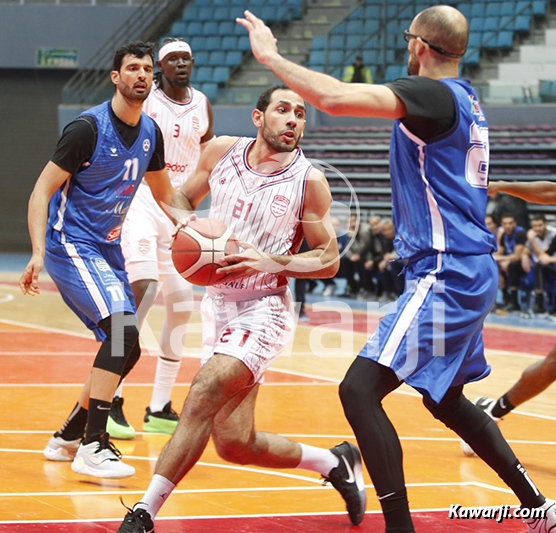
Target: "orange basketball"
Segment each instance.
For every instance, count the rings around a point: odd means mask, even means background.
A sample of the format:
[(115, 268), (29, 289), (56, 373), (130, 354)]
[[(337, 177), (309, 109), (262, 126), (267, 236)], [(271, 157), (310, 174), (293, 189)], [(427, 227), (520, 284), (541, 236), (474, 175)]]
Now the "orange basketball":
[(239, 252), (235, 235), (225, 224), (217, 220), (208, 218), (199, 218), (192, 221), (178, 232), (172, 245), (172, 257), (175, 268), (190, 283), (200, 286), (214, 285), (224, 279), (224, 274), (217, 275), (216, 270), (221, 267), (218, 263), (227, 255)]

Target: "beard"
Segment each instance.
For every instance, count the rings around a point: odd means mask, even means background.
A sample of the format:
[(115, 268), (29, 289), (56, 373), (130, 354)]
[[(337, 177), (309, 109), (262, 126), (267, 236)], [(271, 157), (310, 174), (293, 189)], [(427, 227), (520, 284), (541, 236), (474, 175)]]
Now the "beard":
[(123, 96), (127, 99), (132, 101), (143, 102), (148, 96), (150, 92), (150, 89), (145, 91), (141, 93), (136, 92), (132, 87), (126, 84), (120, 83), (118, 89)]
[(419, 71), (420, 65), (416, 57), (411, 53), (410, 53), (408, 58), (407, 71), (407, 72), (409, 76), (414, 75), (418, 75)]
[(274, 134), (265, 124), (262, 130), (262, 137), (273, 150), (277, 152), (290, 152), (294, 151), (297, 147), (299, 142), (299, 138), (297, 138), (295, 143), (291, 145), (284, 143), (279, 139), (279, 135)]

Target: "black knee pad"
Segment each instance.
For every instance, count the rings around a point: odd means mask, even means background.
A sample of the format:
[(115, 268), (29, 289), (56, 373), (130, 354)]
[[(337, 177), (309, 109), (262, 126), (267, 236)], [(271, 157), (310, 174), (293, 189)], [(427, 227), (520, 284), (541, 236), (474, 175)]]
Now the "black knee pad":
[(94, 368), (98, 368), (121, 376), (123, 372), (129, 357), (135, 345), (138, 344), (139, 332), (135, 315), (131, 313), (117, 313), (101, 321), (99, 325), (106, 335), (106, 337), (98, 352), (93, 365)]
[(140, 345), (138, 340), (130, 353), (125, 366), (122, 375), (122, 379), (126, 378), (129, 373), (134, 367), (140, 358), (141, 354), (141, 350)]

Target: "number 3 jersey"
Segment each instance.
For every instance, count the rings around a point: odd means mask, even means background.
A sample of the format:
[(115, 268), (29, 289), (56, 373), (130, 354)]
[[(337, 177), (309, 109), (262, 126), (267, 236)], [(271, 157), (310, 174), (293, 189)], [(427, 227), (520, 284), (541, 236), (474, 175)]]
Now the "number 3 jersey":
[[(303, 237), (301, 222), (307, 176), (313, 167), (303, 154), (300, 148), (296, 148), (291, 164), (272, 173), (262, 173), (250, 166), (247, 157), (256, 139), (241, 137), (220, 160), (211, 173), (209, 180), (211, 192), (211, 205), (209, 217), (222, 221), (232, 230), (238, 239), (250, 243), (265, 253), (280, 255), (294, 254), (299, 250)], [(214, 286), (221, 293), (244, 291), (268, 291), (288, 286), (288, 279), (278, 273), (266, 273), (262, 272), (246, 278)]]
[(488, 125), (475, 93), (467, 81), (462, 79), (444, 79), (440, 80), (452, 93), (456, 109), (457, 120), (454, 126), (442, 136), (427, 144), (409, 131), (400, 120), (394, 122), (390, 153), (390, 169), (392, 189), (393, 215), (396, 230), (395, 249), (402, 258), (413, 259), (438, 252), (474, 255), (492, 253), (496, 248), (495, 238), (486, 227), (484, 222), (487, 199), (489, 160)]
[(122, 224), (138, 186), (148, 168), (156, 146), (156, 127), (152, 119), (143, 113), (141, 116), (139, 133), (131, 148), (124, 142), (116, 129), (110, 110), (110, 102), (108, 101), (81, 114), (93, 117), (97, 125), (98, 133), (95, 149), (90, 159), (80, 167), (53, 196), (49, 204), (48, 226), (69, 236), (75, 240), (104, 243), (118, 243)]

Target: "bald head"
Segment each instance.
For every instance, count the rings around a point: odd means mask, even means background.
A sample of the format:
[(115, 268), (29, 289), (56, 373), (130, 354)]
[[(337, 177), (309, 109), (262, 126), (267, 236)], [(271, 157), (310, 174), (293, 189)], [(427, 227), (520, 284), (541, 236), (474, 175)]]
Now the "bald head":
[(456, 9), (450, 6), (442, 5), (438, 5), (426, 9), (417, 15), (413, 21), (411, 28), (413, 32), (427, 39), (437, 46), (448, 52), (456, 54), (463, 54), (467, 47), (469, 35), (469, 26), (465, 16)]

